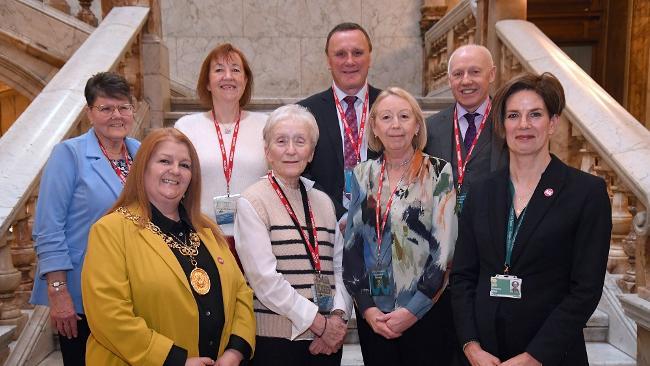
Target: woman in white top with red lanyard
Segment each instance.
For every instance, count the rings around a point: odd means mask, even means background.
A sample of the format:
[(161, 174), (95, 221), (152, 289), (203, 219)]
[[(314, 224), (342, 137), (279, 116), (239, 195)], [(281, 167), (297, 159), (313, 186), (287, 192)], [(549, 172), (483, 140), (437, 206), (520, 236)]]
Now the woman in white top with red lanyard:
[(204, 188), (201, 195), (201, 212), (216, 220), (229, 242), (230, 248), (234, 249), (233, 226), (236, 199), (242, 191), (266, 173), (267, 169), (263, 146), (262, 131), (267, 118), (266, 114), (247, 111), (243, 109), (250, 101), (253, 87), (253, 76), (248, 62), (242, 51), (226, 42), (213, 49), (204, 60), (199, 75), (196, 91), (202, 104), (210, 110), (185, 116), (176, 121), (175, 127), (190, 139), (197, 151), (201, 168), (201, 177)]

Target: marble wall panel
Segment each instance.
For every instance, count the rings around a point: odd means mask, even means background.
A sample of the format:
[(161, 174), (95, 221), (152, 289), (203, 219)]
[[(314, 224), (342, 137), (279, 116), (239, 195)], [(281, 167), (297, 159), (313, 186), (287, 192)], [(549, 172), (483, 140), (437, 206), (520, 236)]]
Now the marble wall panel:
[(199, 70), (204, 59), (210, 50), (220, 43), (229, 42), (241, 49), (249, 61), (254, 77), (254, 97), (301, 97), (300, 82), (300, 38), (274, 38), (270, 37), (253, 39), (242, 37), (215, 37), (210, 39), (200, 38), (178, 38), (176, 44), (176, 74), (172, 74), (172, 78), (191, 89), (195, 90)]
[(323, 90), (331, 86), (332, 80), (330, 71), (329, 71), (324, 50), (326, 37), (316, 37), (314, 38), (305, 38), (301, 39), (301, 86), (302, 96), (307, 96)]
[(421, 96), (422, 48), (418, 25), (422, 0), (335, 0), (327, 1), (305, 0), (224, 0), (217, 4), (208, 0), (162, 0), (163, 34), (170, 52), (170, 68), (172, 80), (194, 90), (200, 64), (209, 50), (221, 42), (230, 42), (242, 49), (249, 59), (255, 76), (254, 97), (304, 97), (327, 88), (332, 83), (323, 50), (327, 33), (337, 24), (347, 21), (359, 23), (367, 29), (373, 42), (373, 61), (370, 74), (370, 82), (379, 87), (398, 85)]
[(361, 0), (335, 1), (281, 0), (277, 1), (255, 0), (244, 0), (244, 37), (320, 37), (327, 34), (336, 24), (348, 21), (361, 22)]
[(390, 86), (398, 86), (406, 90), (415, 95), (422, 95), (422, 57), (423, 52), (419, 37), (380, 37), (373, 42), (377, 45), (373, 48), (373, 57), (369, 76), (369, 80), (375, 87), (384, 88)]
[(187, 37), (191, 36), (208, 38), (218, 36), (241, 36), (243, 29), (243, 21), (242, 0), (221, 0), (217, 1), (183, 0), (161, 0), (161, 9), (163, 21), (163, 33), (165, 37)]
[(362, 5), (362, 16), (361, 23), (370, 34), (373, 39), (385, 37), (416, 37), (420, 36), (419, 20), (421, 16), (420, 9), (422, 5), (422, 1), (371, 0), (363, 0)]

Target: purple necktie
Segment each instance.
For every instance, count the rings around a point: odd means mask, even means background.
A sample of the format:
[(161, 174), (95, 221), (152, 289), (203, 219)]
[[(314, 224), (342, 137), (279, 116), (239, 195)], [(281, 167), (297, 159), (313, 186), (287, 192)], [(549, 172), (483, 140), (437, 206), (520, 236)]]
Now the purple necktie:
[(477, 132), (475, 124), (475, 118), (479, 113), (466, 113), (465, 117), (468, 123), (468, 127), (464, 139), (465, 152), (468, 153), (471, 146), (476, 136)]
[(345, 119), (351, 131), (354, 141), (351, 141), (346, 131), (344, 129), (344, 169), (351, 169), (355, 167), (357, 163), (357, 154), (355, 149), (358, 139), (358, 132), (356, 111), (354, 105), (357, 98), (356, 96), (347, 96), (343, 99), (347, 105), (345, 112)]

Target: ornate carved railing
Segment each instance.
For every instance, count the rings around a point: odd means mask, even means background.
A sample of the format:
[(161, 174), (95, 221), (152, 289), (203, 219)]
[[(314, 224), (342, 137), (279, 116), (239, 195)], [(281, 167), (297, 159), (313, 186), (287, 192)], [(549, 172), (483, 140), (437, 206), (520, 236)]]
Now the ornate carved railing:
[[(26, 315), (20, 310), (30, 307), (27, 303), (33, 282), (35, 256), (31, 235), (33, 216), (40, 173), (47, 160), (54, 145), (66, 138), (83, 133), (88, 127), (84, 111), (85, 102), (83, 91), (87, 78), (100, 71), (113, 70), (125, 76), (132, 86), (137, 105), (135, 135), (140, 137), (148, 126), (149, 104), (143, 100), (142, 33), (149, 11), (147, 7), (115, 7), (99, 26), (67, 61), (7, 132), (0, 140), (0, 204), (0, 325), (9, 325), (17, 327), (12, 338), (17, 339), (26, 323)], [(22, 354), (15, 357), (12, 353), (11, 364), (22, 364), (26, 355)], [(0, 364), (3, 354), (8, 353), (5, 343), (0, 348)], [(18, 346), (13, 352), (20, 351)]]
[(431, 92), (439, 91), (447, 89), (447, 70), (448, 58), (455, 49), (463, 45), (474, 43), (476, 35), (476, 26), (477, 22), (471, 6), (472, 0), (463, 0), (438, 21), (435, 25), (425, 33), (424, 38), (425, 55), (424, 74), (424, 94), (428, 96)]

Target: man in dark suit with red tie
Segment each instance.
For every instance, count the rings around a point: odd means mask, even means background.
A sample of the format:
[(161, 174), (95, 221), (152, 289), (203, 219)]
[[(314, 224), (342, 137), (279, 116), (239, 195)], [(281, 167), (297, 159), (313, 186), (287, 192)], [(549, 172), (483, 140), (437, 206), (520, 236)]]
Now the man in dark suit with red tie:
[[(371, 61), (372, 44), (366, 31), (357, 23), (341, 23), (333, 28), (328, 35), (325, 47), (328, 66), (333, 78), (332, 86), (297, 103), (309, 109), (316, 119), (320, 133), (312, 161), (307, 167), (304, 174), (308, 178), (314, 180), (319, 188), (329, 195), (335, 204), (337, 219), (341, 219), (346, 211), (349, 189), (346, 184), (356, 163), (378, 156), (373, 152), (367, 150), (367, 143), (363, 136), (365, 127), (368, 122), (370, 108), (380, 91), (367, 83), (367, 77)], [(341, 225), (344, 227), (345, 218)]]

